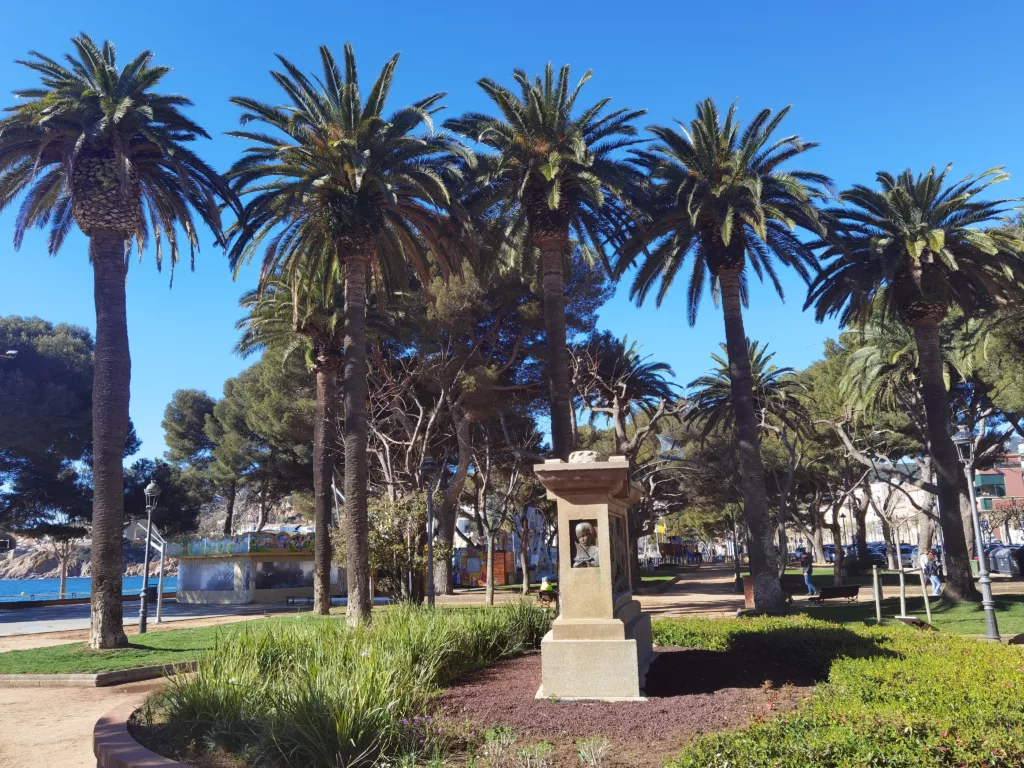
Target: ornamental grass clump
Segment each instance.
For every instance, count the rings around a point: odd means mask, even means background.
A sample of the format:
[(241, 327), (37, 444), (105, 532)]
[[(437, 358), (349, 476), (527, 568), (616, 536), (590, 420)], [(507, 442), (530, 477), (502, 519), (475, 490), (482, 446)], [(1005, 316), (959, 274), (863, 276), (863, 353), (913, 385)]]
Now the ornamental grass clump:
[(155, 701), (161, 720), (170, 726), (178, 743), (226, 750), (253, 766), (302, 766), (332, 768), (370, 766), (385, 758), (434, 751), (445, 743), (444, 729), (425, 714), (431, 699), (450, 681), (507, 656), (538, 647), (551, 619), (545, 611), (523, 603), (491, 609), (424, 609), (400, 605), (383, 612), (370, 627), (348, 628), (339, 620), (314, 618), (229, 632), (220, 637), (214, 651), (200, 661), (196, 675), (173, 682)]
[(904, 627), (845, 627), (809, 618), (705, 621), (668, 620), (655, 623), (655, 641), (663, 645), (767, 653), (798, 662), (808, 654), (812, 665), (828, 665), (813, 695), (793, 711), (739, 730), (700, 737), (668, 764), (668, 768), (789, 768), (859, 766), (900, 766), (1004, 768), (1024, 765), (1024, 650), (1017, 646), (987, 644), (975, 639), (942, 633), (921, 632)]

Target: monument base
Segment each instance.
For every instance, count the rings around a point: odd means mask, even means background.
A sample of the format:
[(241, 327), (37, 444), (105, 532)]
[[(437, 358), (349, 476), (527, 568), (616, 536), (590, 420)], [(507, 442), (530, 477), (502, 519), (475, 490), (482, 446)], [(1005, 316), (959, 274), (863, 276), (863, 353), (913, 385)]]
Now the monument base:
[(536, 698), (580, 699), (613, 701), (646, 701), (643, 691), (647, 672), (654, 657), (651, 638), (651, 622), (649, 614), (641, 613), (633, 618), (625, 627), (625, 639), (555, 639), (555, 629), (548, 632), (541, 642), (542, 662), (542, 683)]

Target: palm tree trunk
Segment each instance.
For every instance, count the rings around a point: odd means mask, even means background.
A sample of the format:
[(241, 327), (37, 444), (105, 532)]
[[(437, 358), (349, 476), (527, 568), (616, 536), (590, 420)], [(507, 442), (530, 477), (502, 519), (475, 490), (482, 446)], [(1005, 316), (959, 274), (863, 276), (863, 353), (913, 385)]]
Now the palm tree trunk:
[(547, 353), (547, 369), (551, 399), (551, 427), (553, 452), (556, 457), (567, 459), (574, 446), (571, 379), (568, 360), (564, 289), (563, 254), (567, 246), (567, 238), (545, 237), (538, 244), (541, 252), (543, 300)]
[(366, 294), (367, 260), (360, 256), (350, 256), (346, 261), (344, 366), (343, 393), (345, 412), (345, 461), (344, 465), (345, 509), (344, 525), (348, 590), (347, 621), (351, 627), (369, 621), (372, 602), (369, 590), (370, 573), (368, 556), (366, 403), (368, 395), (366, 333)]
[(927, 319), (916, 323), (913, 327), (918, 352), (922, 394), (927, 418), (929, 451), (932, 456), (938, 490), (939, 519), (943, 536), (943, 556), (946, 575), (945, 597), (955, 600), (979, 600), (980, 596), (975, 587), (971, 571), (971, 560), (966, 547), (959, 503), (960, 466), (950, 434), (950, 413), (948, 396), (943, 377), (942, 359), (937, 320)]
[(320, 615), (329, 615), (331, 600), (330, 591), (331, 553), (331, 512), (333, 504), (333, 496), (331, 484), (334, 470), (332, 428), (334, 421), (332, 410), (336, 398), (337, 364), (328, 354), (318, 361), (316, 372), (316, 414), (314, 424), (313, 447), (315, 554), (314, 577), (314, 612)]
[(743, 323), (739, 276), (737, 270), (721, 270), (718, 275), (720, 285), (730, 372), (732, 400), (737, 432), (741, 485), (744, 496), (744, 509), (751, 540), (750, 562), (754, 585), (754, 610), (758, 613), (782, 613), (786, 609), (777, 569), (772, 527), (768, 525), (768, 507), (754, 406), (748, 347)]
[(96, 314), (93, 393), (93, 506), (91, 576), (92, 583), (90, 645), (94, 650), (126, 646), (128, 642), (123, 629), (122, 594), (123, 553), (122, 536), (124, 516), (123, 459), (129, 427), (130, 359), (127, 329), (125, 283), (125, 236), (110, 230), (92, 230), (90, 251), (94, 272), (94, 291)]

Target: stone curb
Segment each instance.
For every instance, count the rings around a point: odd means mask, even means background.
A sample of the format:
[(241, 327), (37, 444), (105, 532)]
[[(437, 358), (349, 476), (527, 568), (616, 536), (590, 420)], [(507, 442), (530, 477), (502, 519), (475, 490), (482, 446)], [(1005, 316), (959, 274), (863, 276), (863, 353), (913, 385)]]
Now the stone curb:
[(97, 768), (188, 768), (188, 766), (165, 758), (145, 748), (132, 737), (127, 728), (127, 722), (132, 715), (145, 699), (145, 695), (134, 697), (126, 701), (100, 718), (95, 725), (93, 735), (93, 751), (97, 761)]
[(108, 687), (155, 679), (195, 671), (196, 662), (191, 661), (172, 664), (147, 666), (94, 674), (14, 674), (0, 675), (0, 688), (73, 687)]

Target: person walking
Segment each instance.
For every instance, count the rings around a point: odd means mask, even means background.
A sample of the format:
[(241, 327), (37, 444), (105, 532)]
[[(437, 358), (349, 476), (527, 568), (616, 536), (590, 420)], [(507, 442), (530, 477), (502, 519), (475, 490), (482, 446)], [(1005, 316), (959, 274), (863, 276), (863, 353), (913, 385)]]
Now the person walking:
[(813, 556), (808, 552), (804, 552), (800, 559), (800, 563), (803, 571), (805, 583), (808, 589), (808, 597), (815, 596), (818, 591), (811, 581), (811, 577), (813, 573)]
[(934, 551), (930, 549), (927, 552), (927, 559), (923, 571), (925, 575), (930, 581), (932, 588), (932, 596), (941, 596), (941, 581), (940, 577), (941, 569), (941, 565), (937, 559)]

